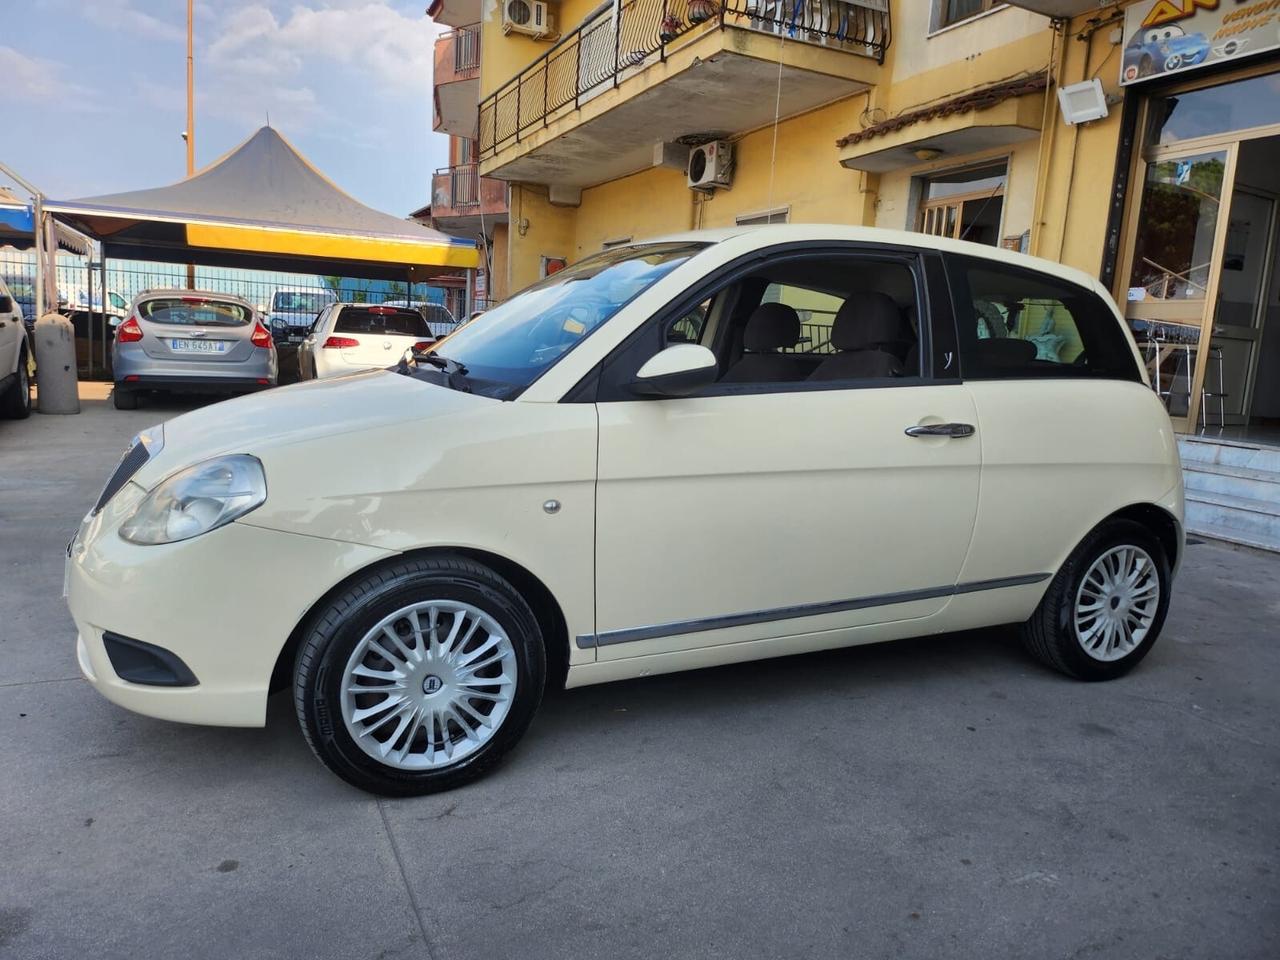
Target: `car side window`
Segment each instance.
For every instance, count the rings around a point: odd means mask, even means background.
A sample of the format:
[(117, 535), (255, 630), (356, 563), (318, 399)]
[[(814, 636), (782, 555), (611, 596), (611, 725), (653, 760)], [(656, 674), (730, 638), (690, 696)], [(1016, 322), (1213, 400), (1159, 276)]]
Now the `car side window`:
[(687, 343), (698, 344), (703, 343), (703, 337), (708, 331), (708, 322), (714, 298), (708, 297), (682, 315), (667, 327), (666, 336), (666, 343)]
[(970, 379), (998, 379), (1031, 377), (1094, 376), (1140, 380), (1131, 349), (1112, 308), (1092, 290), (1021, 267), (975, 258), (951, 258), (949, 270), (955, 294), (962, 375)]
[(729, 392), (767, 388), (777, 384), (826, 383), (834, 381), (885, 382), (919, 375), (919, 339), (915, 318), (919, 316), (916, 274), (908, 260), (853, 254), (816, 254), (772, 262), (740, 280), (726, 294), (729, 300), (713, 345), (720, 367), (719, 383), (730, 387)]

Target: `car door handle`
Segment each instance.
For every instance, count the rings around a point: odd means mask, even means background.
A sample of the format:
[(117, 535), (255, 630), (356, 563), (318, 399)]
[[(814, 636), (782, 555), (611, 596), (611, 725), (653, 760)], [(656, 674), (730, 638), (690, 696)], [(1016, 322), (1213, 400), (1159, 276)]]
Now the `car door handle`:
[(943, 423), (939, 424), (916, 425), (906, 428), (904, 432), (908, 437), (948, 437), (959, 438), (971, 436), (976, 432), (974, 425), (959, 423)]

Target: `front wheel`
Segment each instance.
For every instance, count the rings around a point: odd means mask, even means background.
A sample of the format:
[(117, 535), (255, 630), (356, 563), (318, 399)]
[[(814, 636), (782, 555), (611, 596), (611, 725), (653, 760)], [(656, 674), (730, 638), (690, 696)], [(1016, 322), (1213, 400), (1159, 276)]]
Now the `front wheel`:
[(519, 593), (494, 571), (463, 557), (442, 556), (399, 561), (370, 573), (337, 596), (313, 617), (297, 658), (294, 681), (295, 705), (304, 734), (314, 753), (331, 771), (359, 788), (387, 796), (419, 795), (456, 787), (484, 775), (523, 736), (540, 701), (545, 678), (545, 651), (537, 619)]
[(1116, 520), (1100, 526), (1075, 550), (1055, 576), (1031, 619), (1022, 628), (1022, 637), (1029, 651), (1043, 663), (1080, 680), (1108, 680), (1128, 672), (1151, 650), (1163, 626), (1169, 604), (1170, 562), (1161, 543), (1147, 529), (1132, 521)]

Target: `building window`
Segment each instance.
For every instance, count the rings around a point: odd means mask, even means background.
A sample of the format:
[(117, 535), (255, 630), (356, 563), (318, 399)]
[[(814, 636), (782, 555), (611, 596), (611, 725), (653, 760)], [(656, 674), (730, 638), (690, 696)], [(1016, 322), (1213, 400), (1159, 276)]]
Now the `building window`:
[(994, 246), (1000, 244), (1004, 194), (1007, 178), (1007, 160), (996, 163), (944, 172), (921, 178), (920, 210), (916, 230), (927, 234), (962, 239)]
[(934, 8), (931, 23), (932, 31), (936, 31), (972, 18), (1004, 4), (1003, 0), (934, 0)]
[(789, 206), (784, 206), (765, 211), (750, 213), (736, 217), (736, 225), (760, 225), (789, 222)]

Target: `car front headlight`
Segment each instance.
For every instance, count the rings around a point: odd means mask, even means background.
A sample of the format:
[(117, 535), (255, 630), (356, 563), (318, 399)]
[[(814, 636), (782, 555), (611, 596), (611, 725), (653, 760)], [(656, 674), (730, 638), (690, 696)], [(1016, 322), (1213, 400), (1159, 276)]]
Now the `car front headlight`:
[(258, 458), (247, 455), (230, 455), (203, 462), (173, 474), (151, 490), (120, 528), (120, 537), (137, 544), (150, 545), (177, 542), (209, 532), (247, 514), (265, 501), (267, 492), (264, 470)]

